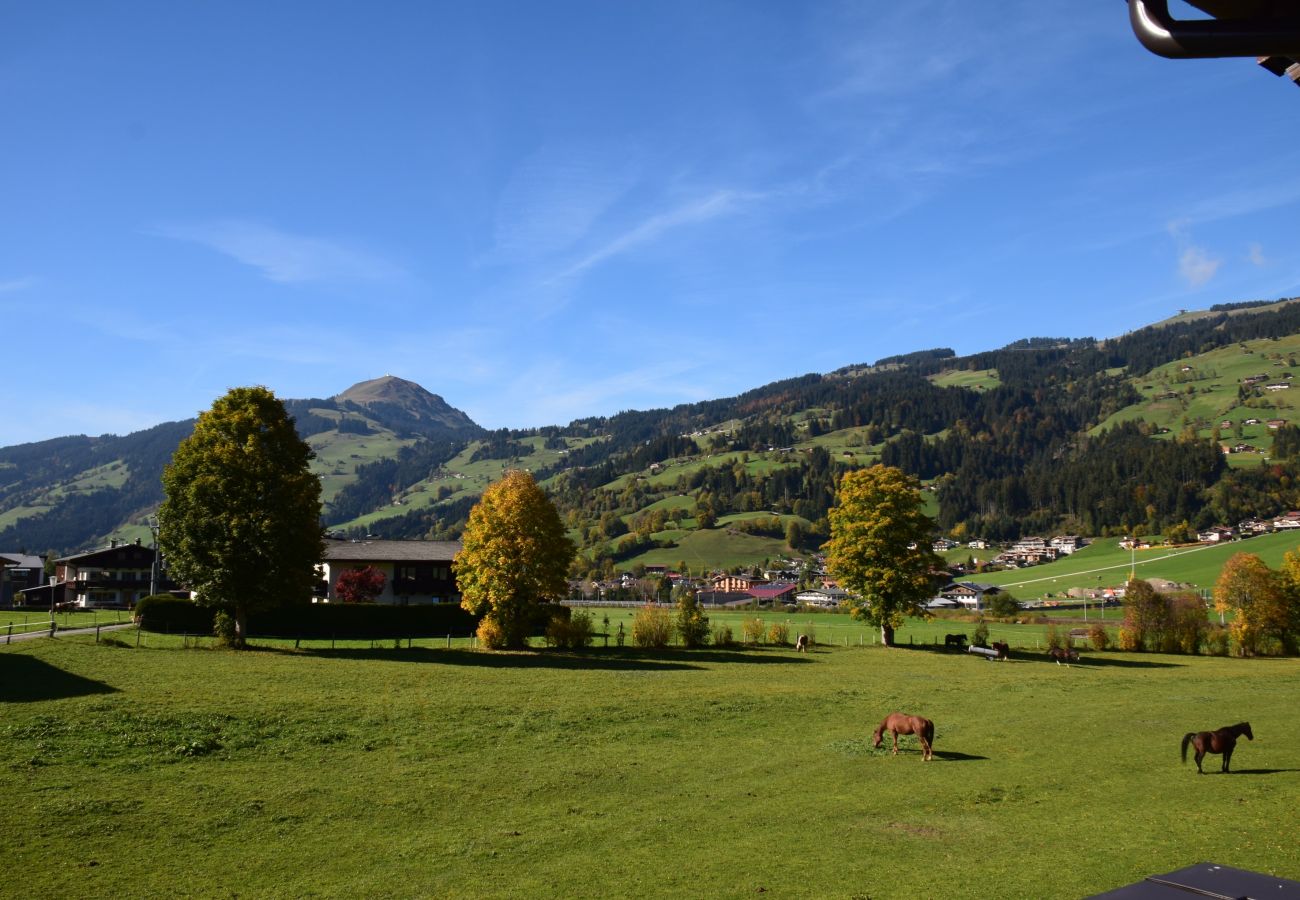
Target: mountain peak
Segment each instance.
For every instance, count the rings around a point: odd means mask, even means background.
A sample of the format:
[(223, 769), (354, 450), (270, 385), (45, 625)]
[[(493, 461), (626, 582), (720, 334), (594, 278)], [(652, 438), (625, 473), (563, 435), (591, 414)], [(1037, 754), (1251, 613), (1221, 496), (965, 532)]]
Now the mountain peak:
[(373, 412), (399, 413), (408, 426), (414, 422), (438, 425), (453, 432), (478, 427), (466, 414), (452, 407), (441, 397), (430, 392), (417, 383), (391, 375), (357, 383), (333, 398), (336, 402), (363, 407)]
[(340, 401), (348, 401), (364, 405), (374, 402), (399, 403), (404, 405), (409, 401), (414, 401), (418, 405), (434, 401), (438, 403), (444, 403), (442, 398), (429, 392), (419, 384), (393, 375), (385, 375), (378, 378), (357, 383), (332, 399)]

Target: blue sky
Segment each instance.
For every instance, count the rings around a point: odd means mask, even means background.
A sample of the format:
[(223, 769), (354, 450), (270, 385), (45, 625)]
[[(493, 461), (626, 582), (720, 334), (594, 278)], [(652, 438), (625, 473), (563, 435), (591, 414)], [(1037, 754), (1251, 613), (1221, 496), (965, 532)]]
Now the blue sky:
[(673, 2), (138, 2), (10, 4), (0, 31), (0, 308), (8, 349), (0, 401), (0, 446), (74, 433), (123, 433), (196, 414), (232, 385), (264, 384), (283, 397), (332, 396), (358, 381), (391, 373), (419, 382), (487, 427), (524, 427), (732, 395), (776, 379), (940, 345), (971, 353), (1029, 336), (1112, 336), (1191, 307), (1300, 294), (1296, 228), (1300, 172), (1294, 161), (1300, 90), (1245, 60), (1166, 61), (1139, 47), (1117, 2)]

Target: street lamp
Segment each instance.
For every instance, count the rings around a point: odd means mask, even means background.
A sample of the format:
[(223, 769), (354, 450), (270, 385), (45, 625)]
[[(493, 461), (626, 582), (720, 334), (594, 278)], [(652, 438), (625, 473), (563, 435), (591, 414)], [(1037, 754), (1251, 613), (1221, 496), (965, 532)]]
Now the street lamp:
[(153, 551), (153, 557), (151, 561), (150, 574), (150, 594), (151, 596), (157, 593), (157, 588), (159, 557), (158, 544), (159, 523), (156, 515), (149, 515), (147, 521), (147, 523), (152, 535)]

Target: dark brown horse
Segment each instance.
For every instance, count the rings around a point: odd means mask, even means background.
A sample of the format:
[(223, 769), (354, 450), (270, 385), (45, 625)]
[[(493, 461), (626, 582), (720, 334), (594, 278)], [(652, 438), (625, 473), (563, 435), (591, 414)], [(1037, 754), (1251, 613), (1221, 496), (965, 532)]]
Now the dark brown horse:
[(1072, 662), (1079, 662), (1079, 654), (1077, 650), (1073, 648), (1055, 647), (1048, 650), (1049, 657), (1055, 660), (1058, 665), (1064, 664), (1068, 666)]
[(879, 748), (885, 731), (889, 731), (893, 739), (892, 753), (896, 755), (898, 751), (898, 734), (915, 734), (921, 745), (923, 756), (923, 761), (932, 759), (932, 746), (934, 734), (934, 725), (931, 720), (898, 712), (893, 712), (883, 720), (873, 734), (873, 747)]
[(1244, 734), (1248, 739), (1253, 741), (1253, 735), (1249, 723), (1243, 722), (1238, 724), (1222, 728), (1212, 732), (1187, 733), (1182, 740), (1181, 749), (1182, 760), (1185, 765), (1189, 743), (1193, 746), (1198, 773), (1203, 774), (1202, 759), (1208, 753), (1223, 754), (1221, 772), (1228, 773), (1231, 758), (1238, 738)]

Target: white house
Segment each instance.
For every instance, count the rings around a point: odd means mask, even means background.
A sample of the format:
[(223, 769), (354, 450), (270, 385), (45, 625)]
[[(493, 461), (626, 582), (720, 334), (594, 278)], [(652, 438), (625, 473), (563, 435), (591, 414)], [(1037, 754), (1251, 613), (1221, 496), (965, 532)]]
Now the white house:
[(386, 576), (383, 589), (375, 601), (379, 603), (406, 605), (437, 603), (459, 603), (460, 597), (452, 570), (452, 561), (461, 548), (459, 541), (421, 541), (366, 540), (362, 541), (327, 541), (321, 569), (326, 585), (326, 598), (335, 600), (338, 576), (345, 570), (374, 567)]
[(1060, 554), (1067, 555), (1072, 553), (1082, 548), (1085, 543), (1083, 539), (1076, 535), (1062, 535), (1051, 538), (1050, 546)]
[(802, 591), (795, 595), (795, 599), (799, 604), (828, 609), (836, 609), (842, 601), (848, 597), (848, 592), (839, 588), (822, 588)]
[(983, 608), (985, 598), (991, 596), (1002, 593), (1002, 589), (995, 585), (973, 582), (954, 582), (939, 592), (936, 600), (954, 601), (962, 606), (978, 610)]

